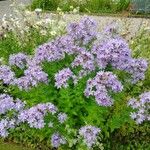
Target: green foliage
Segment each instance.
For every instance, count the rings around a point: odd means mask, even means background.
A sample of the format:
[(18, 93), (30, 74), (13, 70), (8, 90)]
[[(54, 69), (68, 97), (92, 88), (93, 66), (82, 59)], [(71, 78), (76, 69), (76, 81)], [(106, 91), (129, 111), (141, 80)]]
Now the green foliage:
[(52, 11), (56, 10), (59, 4), (60, 0), (34, 0), (32, 3), (32, 4), (31, 8), (35, 8), (33, 9), (37, 8), (41, 8), (47, 10), (51, 10)]
[(57, 0), (33, 0), (31, 7), (33, 9), (37, 8), (41, 8), (45, 10), (56, 11), (59, 6), (63, 11), (70, 11), (70, 6), (73, 6), (74, 8), (78, 7), (80, 8), (80, 12), (100, 13), (114, 13), (119, 12), (128, 8), (130, 1), (131, 0), (121, 0), (117, 1), (109, 0), (81, 0), (83, 1), (77, 0), (61, 0), (63, 1)]
[(1, 39), (0, 40), (0, 53), (1, 51), (0, 57), (2, 57), (6, 59), (4, 60), (8, 60), (9, 55), (12, 54), (16, 53), (23, 52), (30, 55), (34, 53), (34, 50), (37, 46), (42, 44), (48, 40), (52, 38), (51, 37), (50, 35), (42, 36), (39, 31), (39, 30), (34, 29), (30, 28), (27, 34), (26, 33), (24, 37), (16, 37), (20, 35), (15, 34), (15, 32), (8, 32), (6, 35), (6, 37), (4, 37)]

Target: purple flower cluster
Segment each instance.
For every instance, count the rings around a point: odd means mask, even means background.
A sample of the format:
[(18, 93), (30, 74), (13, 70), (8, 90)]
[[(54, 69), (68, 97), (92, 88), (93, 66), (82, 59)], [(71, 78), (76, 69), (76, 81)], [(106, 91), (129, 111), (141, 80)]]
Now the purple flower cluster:
[[(0, 115), (4, 115), (5, 114), (9, 111), (14, 111), (19, 113), (20, 112), (24, 109), (25, 105), (25, 102), (22, 102), (22, 101), (18, 99), (14, 100), (13, 98), (6, 94), (1, 94), (0, 97)], [(8, 136), (8, 130), (15, 127), (17, 124), (18, 123), (16, 119), (15, 120), (15, 116), (14, 118), (10, 119), (12, 118), (7, 118), (0, 120), (0, 135), (1, 137), (5, 137)], [(16, 114), (15, 112), (14, 115)]]
[(13, 98), (8, 95), (4, 94), (1, 94), (0, 97), (0, 114), (5, 114), (6, 112), (11, 110), (14, 109), (14, 104), (15, 106), (13, 99)]
[(57, 148), (61, 145), (67, 144), (66, 143), (66, 142), (65, 138), (58, 133), (54, 133), (51, 137), (51, 143), (53, 147)]
[(150, 121), (150, 116), (149, 112), (150, 108), (150, 92), (146, 92), (144, 93), (139, 96), (139, 100), (135, 99), (133, 99), (129, 100), (128, 105), (132, 107), (135, 111), (136, 112), (131, 112), (130, 117), (131, 115), (131, 118), (135, 120), (137, 124), (140, 124), (144, 122), (145, 121)]
[[(58, 120), (61, 124), (65, 122), (67, 118), (67, 114), (63, 113), (62, 112), (58, 113), (58, 109), (56, 106), (49, 102), (47, 103), (41, 103), (32, 107), (28, 109), (25, 108), (25, 104), (27, 104), (18, 99), (14, 100), (13, 99), (12, 97), (6, 94), (1, 94), (0, 97), (0, 115), (3, 115), (1, 116), (6, 117), (10, 110), (11, 112), (12, 110), (12, 115), (9, 119), (8, 117), (1, 120), (0, 123), (0, 136), (5, 137), (8, 135), (8, 130), (11, 128), (15, 128), (16, 125), (20, 125), (22, 123), (28, 123), (31, 128), (34, 128), (39, 129), (44, 128), (46, 124), (44, 120), (44, 118), (47, 114), (51, 113), (50, 114), (54, 115), (57, 113), (59, 114), (56, 116)], [(47, 125), (50, 126), (50, 124)], [(51, 123), (52, 125), (52, 122)]]
[(68, 35), (72, 37), (76, 43), (85, 45), (90, 43), (92, 40), (96, 38), (96, 34), (97, 34), (96, 30), (97, 26), (95, 21), (87, 17), (83, 18), (79, 23), (71, 23), (68, 27), (67, 29)]
[(60, 40), (57, 39), (48, 43), (46, 43), (38, 47), (36, 50), (34, 58), (37, 63), (42, 63), (40, 62), (46, 61), (50, 62), (59, 60), (64, 58), (65, 56), (62, 50), (61, 48), (60, 50), (59, 43)]
[(88, 51), (87, 51), (84, 49), (81, 50), (83, 51), (79, 51), (77, 56), (76, 56), (74, 60), (71, 64), (72, 69), (73, 69), (80, 66), (81, 68), (81, 69), (78, 73), (78, 75), (73, 74), (72, 77), (74, 84), (76, 85), (80, 79), (81, 79), (85, 76), (92, 72), (93, 71), (95, 71), (95, 62), (94, 55)]
[(97, 63), (100, 68), (106, 68), (107, 65), (110, 64), (113, 66), (119, 66), (123, 64), (121, 63), (125, 63), (130, 57), (131, 59), (131, 52), (126, 42), (121, 38), (114, 38), (116, 39), (111, 38), (111, 39), (106, 40), (103, 42), (99, 44), (95, 44), (92, 49), (92, 53), (96, 55), (96, 59)]
[(24, 72), (24, 76), (20, 77), (21, 78), (14, 79), (13, 85), (17, 85), (21, 91), (23, 89), (27, 90), (31, 88), (31, 87), (35, 87), (37, 86), (39, 82), (48, 83), (48, 75), (44, 72), (43, 72), (41, 67), (37, 65), (33, 64), (35, 65), (28, 66), (28, 67)]
[(18, 99), (14, 100), (13, 99), (13, 98), (6, 94), (1, 94), (0, 97), (0, 114), (4, 114), (8, 111), (15, 110), (16, 111), (20, 111), (24, 108), (25, 104), (25, 103)]
[(20, 68), (20, 69), (24, 69), (26, 65), (29, 58), (28, 57), (28, 56), (22, 53), (17, 53), (19, 54), (13, 54), (9, 56), (9, 65), (12, 66), (14, 65)]
[(60, 51), (70, 55), (73, 54), (74, 54), (74, 50), (76, 47), (73, 40), (70, 36), (66, 35), (65, 35), (61, 37), (59, 37), (55, 40), (55, 44), (56, 46)]
[(7, 137), (9, 133), (8, 130), (15, 127), (16, 123), (15, 124), (16, 120), (15, 119), (11, 119), (11, 120), (7, 118), (6, 119), (2, 119), (0, 122), (0, 136), (4, 138)]
[(65, 122), (67, 119), (67, 114), (65, 113), (59, 113), (58, 115), (58, 119), (61, 124)]
[(47, 103), (45, 104), (39, 104), (30, 108), (31, 109), (23, 110), (23, 111), (19, 113), (18, 118), (20, 122), (27, 122), (30, 126), (31, 128), (35, 128), (39, 129), (44, 128), (45, 124), (44, 120), (44, 116), (48, 113), (55, 114), (57, 111), (58, 110), (57, 107), (56, 107), (51, 103)]
[(48, 75), (44, 72), (43, 72), (41, 67), (36, 65), (31, 65), (33, 66), (29, 66), (27, 70), (25, 70), (24, 75), (28, 77), (28, 78), (32, 80), (32, 84), (33, 86), (37, 84), (38, 82), (42, 82), (47, 83), (48, 79)]
[(84, 49), (76, 45), (72, 37), (68, 35), (64, 35), (66, 36), (59, 37), (52, 41), (48, 43), (46, 43), (40, 46), (36, 49), (35, 54), (33, 58), (36, 62), (38, 64), (43, 63), (41, 62), (45, 61), (51, 62), (63, 59), (65, 56), (65, 54), (72, 55), (70, 54), (75, 54), (80, 52)]
[(5, 65), (1, 65), (0, 68), (0, 82), (2, 80), (4, 84), (11, 84), (12, 83), (15, 76), (14, 72), (12, 72), (10, 67)]
[(55, 81), (55, 86), (58, 88), (64, 87), (64, 88), (68, 87), (68, 85), (67, 81), (73, 76), (73, 72), (68, 68), (66, 68), (60, 71), (56, 74), (55, 75), (55, 79), (56, 83)]
[(89, 125), (87, 126), (81, 127), (79, 131), (80, 137), (81, 135), (84, 139), (85, 144), (90, 148), (96, 143), (97, 137), (101, 130), (99, 128)]
[(133, 79), (132, 82), (132, 83), (136, 83), (137, 81), (142, 80), (145, 78), (145, 73), (148, 67), (148, 64), (146, 60), (142, 59), (132, 59), (132, 60), (128, 62), (128, 67), (124, 67), (126, 68), (124, 70), (131, 74)]
[(38, 85), (39, 81), (40, 82), (48, 83), (48, 76), (43, 70), (42, 72), (42, 67), (36, 63), (35, 59), (29, 59), (26, 55), (22, 53), (17, 53), (19, 54), (11, 55), (10, 54), (9, 62), (10, 66), (15, 65), (21, 69), (24, 69), (26, 65), (27, 69), (25, 70), (24, 71), (24, 76), (22, 76), (18, 78), (15, 77), (15, 73), (11, 71), (11, 68), (9, 66), (3, 65), (0, 66), (0, 80), (2, 80), (5, 84), (16, 85), (18, 86), (20, 90), (24, 89), (27, 90)]
[(95, 60), (93, 55), (89, 52), (85, 50), (81, 51), (72, 63), (71, 65), (73, 69), (74, 68), (78, 66), (80, 66), (85, 70), (94, 71), (95, 70), (95, 66), (94, 61)]
[(111, 106), (113, 103), (111, 99), (108, 95), (108, 94), (107, 90), (111, 89), (112, 91), (117, 92), (122, 91), (123, 87), (121, 83), (118, 80), (115, 74), (114, 76), (113, 73), (109, 72), (105, 72), (101, 71), (99, 72), (98, 72), (96, 76), (92, 79), (90, 79), (87, 81), (87, 85), (85, 90), (84, 92), (86, 97), (93, 96), (95, 97), (96, 101), (99, 104), (97, 105), (106, 106)]
[(140, 80), (143, 80), (144, 78), (144, 74), (148, 67), (147, 61), (143, 59), (136, 59), (132, 58), (131, 53), (131, 51), (128, 46), (126, 41), (121, 38), (113, 38), (106, 40), (99, 44), (95, 44), (92, 49), (92, 53), (96, 55), (96, 59), (97, 65), (101, 68), (105, 69), (109, 63), (110, 64), (113, 65), (111, 66), (117, 69), (126, 71), (126, 72), (130, 73), (133, 79), (132, 82), (135, 83)]

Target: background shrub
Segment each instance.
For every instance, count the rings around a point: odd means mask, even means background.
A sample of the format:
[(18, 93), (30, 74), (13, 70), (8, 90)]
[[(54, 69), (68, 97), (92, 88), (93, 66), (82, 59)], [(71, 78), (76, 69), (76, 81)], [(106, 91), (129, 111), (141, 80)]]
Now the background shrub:
[(39, 8), (41, 8), (45, 10), (56, 11), (59, 6), (63, 11), (70, 11), (70, 6), (73, 6), (74, 8), (78, 7), (80, 8), (80, 12), (100, 13), (114, 13), (119, 12), (128, 8), (130, 1), (131, 0), (115, 0), (117, 1), (109, 0), (61, 0), (63, 1), (58, 0), (52, 1), (54, 0), (33, 0), (33, 2), (31, 6), (32, 9)]

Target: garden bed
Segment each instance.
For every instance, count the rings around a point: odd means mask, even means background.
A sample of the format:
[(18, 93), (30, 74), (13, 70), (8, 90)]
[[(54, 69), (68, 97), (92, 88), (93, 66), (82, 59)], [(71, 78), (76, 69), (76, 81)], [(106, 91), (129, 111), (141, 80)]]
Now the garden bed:
[[(40, 9), (34, 12), (24, 11), (18, 12), (24, 17), (8, 18), (4, 18), (2, 23), (0, 35), (0, 93), (0, 136), (7, 141), (13, 141), (30, 147), (37, 150), (61, 149), (62, 150), (80, 150), (92, 149), (120, 150), (131, 149), (136, 150), (149, 149), (149, 138), (150, 128), (149, 124), (150, 78), (149, 62), (150, 60), (150, 30), (147, 22), (134, 34), (128, 39), (129, 31), (128, 21), (124, 22), (128, 29), (122, 31), (123, 26), (117, 25), (117, 19), (113, 21), (110, 25), (101, 27), (100, 24), (101, 19), (98, 17), (83, 17), (75, 18), (75, 22), (73, 22), (74, 18), (68, 15), (68, 20), (61, 12), (53, 17), (48, 17), (42, 14)], [(99, 18), (100, 20), (94, 20), (95, 18)]]

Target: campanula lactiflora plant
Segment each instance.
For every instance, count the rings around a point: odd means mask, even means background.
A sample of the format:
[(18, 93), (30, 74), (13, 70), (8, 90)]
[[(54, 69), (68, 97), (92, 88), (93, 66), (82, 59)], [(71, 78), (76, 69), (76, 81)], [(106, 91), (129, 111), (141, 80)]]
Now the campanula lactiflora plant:
[[(0, 115), (2, 120), (0, 122), (0, 136), (5, 137), (9, 135), (15, 138), (15, 131), (26, 130), (26, 133), (21, 134), (17, 139), (24, 142), (23, 138), (27, 136), (28, 132), (31, 132), (35, 140), (40, 139), (40, 142), (46, 142), (47, 146), (56, 148), (61, 147), (65, 149), (86, 149), (97, 148), (101, 149), (104, 147), (100, 144), (108, 135), (109, 131), (112, 132), (117, 128), (123, 127), (126, 123), (130, 125), (134, 122), (130, 118), (131, 108), (127, 106), (128, 96), (127, 90), (130, 86), (134, 86), (145, 78), (145, 73), (148, 67), (148, 63), (145, 59), (133, 57), (130, 49), (126, 41), (117, 34), (108, 30), (101, 33), (96, 30), (97, 26), (95, 21), (85, 16), (79, 23), (72, 23), (68, 26), (66, 34), (58, 37), (51, 41), (39, 46), (35, 50), (34, 54), (29, 56), (23, 53), (13, 54), (9, 56), (9, 61), (8, 65), (0, 65), (0, 79), (3, 85), (10, 88), (9, 92), (3, 90), (3, 94), (0, 95)], [(146, 117), (141, 115), (148, 113), (146, 105), (143, 100), (149, 98), (149, 93), (145, 93), (144, 95), (141, 95), (141, 102), (136, 102), (139, 104), (136, 108), (140, 110), (140, 114), (131, 114), (132, 118), (141, 124), (146, 118), (136, 118), (139, 117)], [(123, 109), (116, 115), (115, 109), (119, 109), (118, 105)], [(133, 100), (132, 99), (128, 104), (134, 108)], [(23, 73), (18, 74), (19, 70)]]

